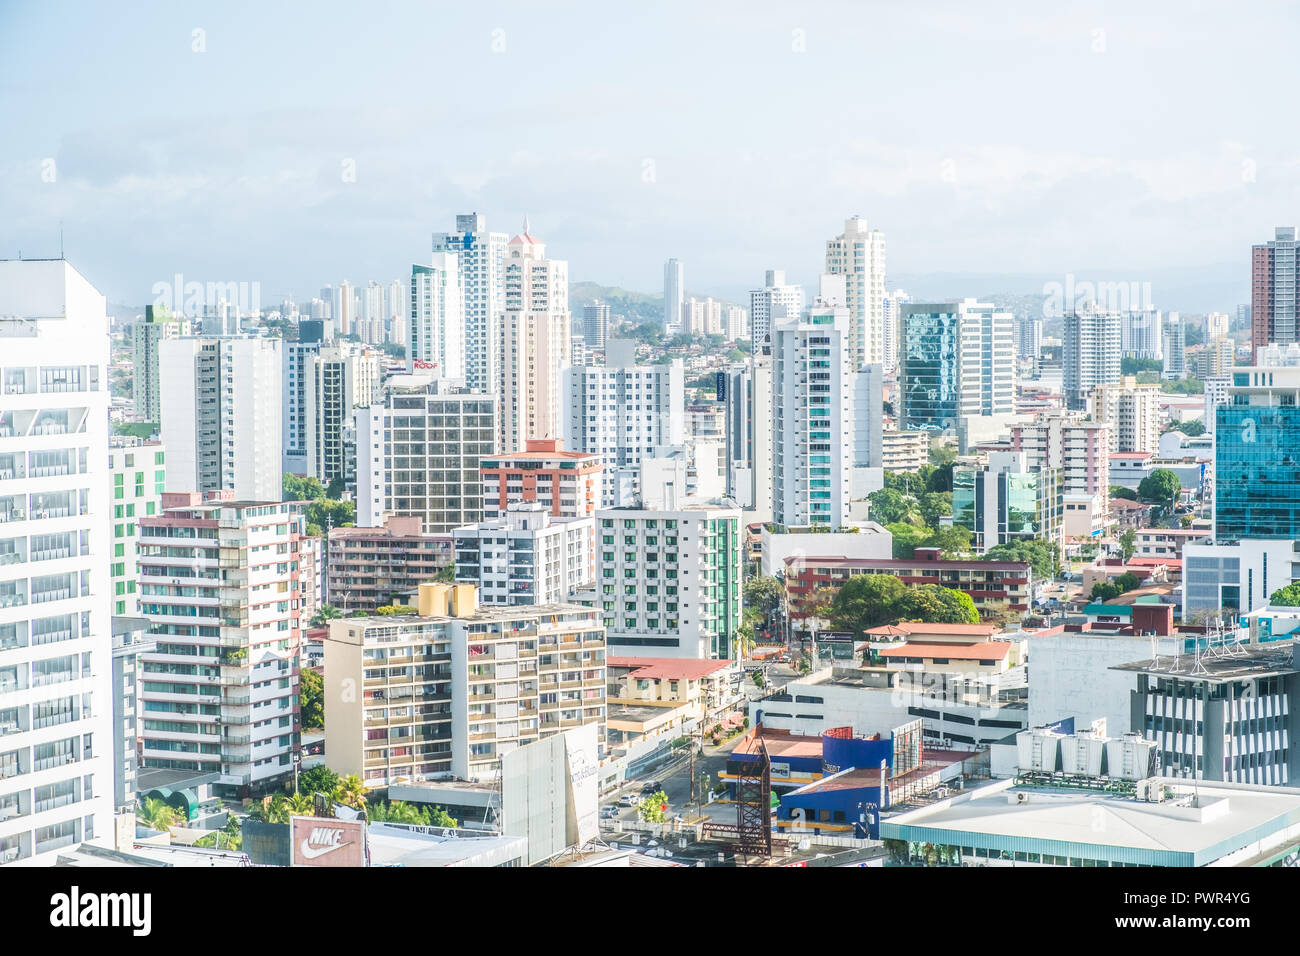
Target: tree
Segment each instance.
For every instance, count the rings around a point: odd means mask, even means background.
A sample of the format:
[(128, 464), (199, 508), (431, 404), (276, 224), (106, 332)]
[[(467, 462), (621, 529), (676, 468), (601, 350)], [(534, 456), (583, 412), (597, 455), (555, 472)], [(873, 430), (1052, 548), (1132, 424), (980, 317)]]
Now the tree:
[(929, 528), (937, 530), (940, 526), (939, 521), (941, 517), (952, 515), (952, 492), (926, 492), (919, 500), (919, 508), (924, 522)]
[(365, 810), (367, 803), (365, 795), (365, 783), (359, 775), (352, 774), (341, 779), (335, 794), (336, 801), (358, 810)]
[(769, 618), (780, 606), (785, 591), (781, 582), (773, 576), (753, 575), (745, 581), (742, 590), (743, 606), (758, 608), (765, 618)]
[(1118, 542), (1122, 559), (1126, 564), (1131, 559), (1136, 550), (1136, 534), (1134, 529), (1128, 529), (1119, 536)]
[(335, 476), (330, 482), (326, 489), (325, 494), (326, 498), (338, 500), (341, 499), (346, 489), (346, 482), (342, 476)]
[(447, 583), (453, 583), (455, 579), (455, 568), (454, 564), (448, 564), (439, 570), (434, 579), (436, 582)]
[(1041, 539), (1012, 541), (989, 548), (983, 556), (983, 560), (998, 561), (1027, 562), (1031, 565), (1032, 573), (1037, 577), (1044, 580), (1054, 580), (1059, 564), (1059, 549), (1054, 543)]
[(752, 652), (756, 643), (753, 624), (747, 621), (738, 628), (735, 633), (735, 645), (738, 657), (742, 660)]
[(324, 705), (323, 678), (320, 673), (309, 668), (303, 668), (300, 673), (300, 706), (301, 726), (304, 731), (324, 728)]
[(316, 793), (329, 794), (333, 792), (340, 782), (340, 777), (336, 772), (322, 765), (301, 772), (299, 776), (299, 792), (311, 794)]
[(412, 608), (402, 605), (385, 605), (377, 608), (375, 613), (379, 616), (396, 616), (409, 614), (413, 612)]
[(1126, 376), (1131, 375), (1136, 375), (1141, 372), (1161, 372), (1163, 367), (1162, 361), (1158, 359), (1151, 359), (1131, 357), (1122, 357), (1121, 362), (1121, 374)]
[(883, 488), (868, 495), (871, 519), (885, 525), (902, 522), (921, 526), (924, 522), (920, 510), (915, 500), (896, 490)]
[(659, 790), (642, 799), (637, 808), (638, 815), (644, 823), (663, 823), (667, 818), (667, 797), (663, 791)]
[(1109, 490), (1109, 497), (1114, 498), (1119, 498), (1136, 501), (1138, 500), (1138, 494), (1135, 490), (1120, 486), (1111, 486)]
[(314, 814), (314, 798), (307, 793), (297, 792), (284, 798), (288, 814), (298, 816), (305, 816)]
[(899, 610), (901, 620), (914, 620), (929, 623), (978, 624), (980, 617), (972, 599), (968, 593), (932, 584), (908, 590)]
[(900, 522), (895, 522), (885, 526), (892, 536), (893, 558), (897, 560), (907, 560), (913, 558), (915, 548), (926, 545), (932, 534), (922, 527)]
[(1277, 606), (1300, 607), (1300, 582), (1295, 582), (1273, 592), (1268, 603)]
[(1114, 582), (1120, 589), (1121, 594), (1137, 589), (1141, 584), (1141, 578), (1133, 572), (1126, 572), (1114, 578)]
[(319, 606), (316, 613), (311, 620), (312, 627), (322, 627), (326, 626), (328, 621), (342, 616), (342, 612), (338, 608), (328, 604), (324, 604)]
[(752, 674), (751, 678), (756, 687), (763, 689), (766, 683), (764, 676), (761, 670), (755, 670)]
[(841, 586), (832, 603), (831, 619), (835, 626), (858, 633), (883, 624), (894, 623), (897, 619), (892, 611), (907, 592), (906, 586), (895, 576), (886, 574), (865, 574), (852, 576)]
[(314, 501), (326, 497), (326, 488), (318, 479), (312, 476), (299, 477), (285, 472), (282, 480), (284, 500), (289, 501)]
[(954, 559), (969, 553), (971, 544), (971, 533), (968, 529), (959, 526), (945, 527), (940, 526), (932, 532), (926, 544), (931, 547), (937, 547), (941, 549), (942, 557), (946, 559)]
[(1170, 431), (1178, 431), (1187, 436), (1192, 437), (1196, 437), (1204, 434), (1206, 430), (1204, 422), (1200, 420), (1193, 419), (1185, 422), (1177, 422), (1172, 425)]
[(1123, 592), (1119, 585), (1108, 581), (1098, 581), (1094, 583), (1091, 593), (1091, 600), (1099, 602), (1103, 602), (1111, 600), (1120, 596)]
[(1172, 509), (1181, 493), (1181, 483), (1176, 473), (1168, 469), (1158, 468), (1141, 481), (1138, 490), (1139, 497), (1143, 500), (1163, 504)]
[(322, 498), (310, 503), (305, 510), (307, 523), (322, 529), (354, 526), (356, 505), (351, 501), (335, 501)]
[(162, 800), (155, 798), (147, 798), (142, 807), (137, 807), (135, 812), (137, 823), (152, 830), (169, 832), (177, 823), (177, 813), (175, 809)]

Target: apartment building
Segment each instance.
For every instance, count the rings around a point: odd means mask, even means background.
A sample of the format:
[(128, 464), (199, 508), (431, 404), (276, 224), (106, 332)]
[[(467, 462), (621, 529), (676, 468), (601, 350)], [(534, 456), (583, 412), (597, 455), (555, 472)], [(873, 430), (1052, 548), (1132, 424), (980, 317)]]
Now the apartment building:
[(1063, 390), (1068, 408), (1074, 410), (1086, 408), (1089, 394), (1096, 386), (1117, 383), (1121, 377), (1121, 322), (1119, 313), (1100, 311), (1068, 312), (1064, 317), (1063, 342)]
[(751, 314), (750, 330), (752, 347), (751, 355), (761, 356), (770, 354), (773, 327), (776, 322), (791, 318), (796, 318), (802, 313), (805, 301), (803, 288), (797, 285), (787, 284), (785, 270), (768, 270), (765, 275), (765, 287), (750, 292)]
[(279, 500), (282, 490), (283, 428), (281, 339), (244, 336), (164, 338), (159, 347), (162, 403), (161, 437), (168, 450), (169, 491), (193, 491), (230, 490), (241, 500)]
[(1147, 452), (1153, 454), (1158, 453), (1163, 417), (1161, 410), (1162, 393), (1159, 384), (1139, 385), (1134, 377), (1128, 375), (1116, 383), (1100, 385), (1094, 388), (1088, 398), (1088, 413), (1093, 422), (1110, 424), (1111, 452)]
[(483, 508), (485, 521), (499, 518), (511, 504), (522, 502), (540, 502), (555, 517), (592, 517), (600, 505), (600, 492), (603, 467), (601, 457), (598, 453), (564, 450), (562, 441), (557, 439), (529, 439), (524, 451), (482, 459), (479, 466), (483, 484)]
[(341, 773), (358, 773), (373, 787), (393, 782), (447, 778), (490, 781), (496, 779), (502, 757), (516, 748), (573, 727), (595, 724), (604, 740), (606, 679), (604, 631), (596, 611), (565, 604), (518, 607), (481, 607), (472, 585), (425, 584), (420, 587), (417, 614), (397, 617), (342, 618), (332, 621), (325, 645), (325, 681), (352, 681), (360, 692), (355, 700), (341, 700), (326, 710), (326, 745), (333, 767)]
[(140, 521), (140, 613), (150, 620), (155, 649), (142, 655), (143, 767), (221, 773), (220, 784), (241, 795), (264, 792), (291, 778), (300, 747), (298, 705), (302, 600), (295, 544), (306, 532), (300, 504), (239, 501), (229, 492), (164, 494), (161, 515)]
[(509, 504), (501, 517), (453, 529), (456, 583), (477, 585), (480, 602), (486, 605), (532, 605), (562, 603), (572, 591), (591, 584), (596, 576), (593, 549), (595, 517), (553, 517), (545, 503), (522, 503)]
[(473, 213), (455, 216), (455, 232), (433, 234), (432, 248), (434, 253), (456, 253), (463, 333), (464, 371), (467, 389), (473, 393), (494, 395), (498, 393), (500, 317), (504, 307), (504, 264), (508, 234), (487, 231), (485, 216)]
[(354, 452), (354, 410), (358, 405), (367, 407), (380, 400), (382, 376), (381, 353), (373, 349), (349, 345), (322, 349), (305, 357), (303, 364), (305, 474), (316, 477), (325, 483), (341, 478), (351, 478), (356, 463), (349, 459)]
[(597, 513), (597, 574), (595, 586), (575, 592), (571, 600), (600, 611), (609, 645), (624, 655), (696, 658), (733, 658), (733, 641), (741, 619), (741, 510), (723, 503), (686, 499), (662, 510), (631, 508), (606, 509)]
[(159, 442), (148, 442), (129, 436), (111, 436), (109, 451), (109, 472), (112, 483), (113, 550), (110, 571), (114, 615), (135, 615), (138, 610), (138, 565), (137, 560), (139, 519), (158, 514), (166, 480), (166, 464), (165, 447)]
[(601, 477), (601, 505), (608, 507), (619, 504), (616, 475), (619, 471), (635, 467), (657, 447), (682, 445), (686, 439), (684, 370), (680, 359), (665, 365), (635, 365), (635, 342), (611, 339), (606, 346), (606, 365), (569, 368), (563, 374), (564, 405), (563, 430), (564, 448), (601, 456), (604, 465)]
[(479, 472), (480, 462), (497, 451), (497, 404), (492, 396), (462, 392), (445, 382), (414, 376), (390, 378), (384, 401), (356, 410), (357, 525), (374, 528), (382, 523), (384, 514), (420, 517), (424, 534), (447, 534), (453, 528), (480, 520), (483, 514), (482, 483)]
[(854, 371), (866, 364), (880, 364), (891, 369), (895, 366), (897, 357), (897, 330), (886, 327), (884, 316), (885, 286), (885, 237), (882, 231), (869, 229), (866, 219), (856, 216), (846, 220), (841, 236), (826, 240), (825, 273), (843, 275), (846, 285), (846, 298), (843, 304), (848, 308), (850, 319), (848, 337), (850, 368)]
[(443, 569), (453, 565), (452, 537), (448, 534), (423, 534), (421, 518), (386, 515), (379, 527), (348, 527), (331, 529), (328, 534), (326, 569), (326, 601), (347, 613), (354, 610), (373, 611), (381, 606), (407, 602), (406, 595), (415, 591), (420, 583), (435, 579)]
[(160, 366), (159, 343), (164, 339), (190, 335), (190, 321), (182, 316), (172, 316), (166, 307), (147, 305), (144, 317), (136, 320), (132, 327), (133, 362), (132, 386), (136, 421), (158, 423), (161, 419)]
[(0, 478), (0, 864), (53, 864), (58, 850), (81, 842), (111, 840), (113, 796), (113, 693), (109, 578), (111, 531), (108, 488), (109, 327), (104, 296), (64, 260), (0, 260)]

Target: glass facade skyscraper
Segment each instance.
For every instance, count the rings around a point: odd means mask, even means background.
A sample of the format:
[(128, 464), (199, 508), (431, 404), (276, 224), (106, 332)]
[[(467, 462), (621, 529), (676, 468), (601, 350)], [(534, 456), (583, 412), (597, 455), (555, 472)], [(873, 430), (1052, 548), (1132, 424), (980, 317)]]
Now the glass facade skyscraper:
[[(1215, 542), (1232, 543), (1247, 538), (1300, 538), (1300, 411), (1293, 392), (1277, 394), (1280, 405), (1245, 404), (1249, 396), (1235, 393), (1230, 403), (1216, 407)], [(1249, 373), (1237, 373), (1233, 379), (1249, 379)]]

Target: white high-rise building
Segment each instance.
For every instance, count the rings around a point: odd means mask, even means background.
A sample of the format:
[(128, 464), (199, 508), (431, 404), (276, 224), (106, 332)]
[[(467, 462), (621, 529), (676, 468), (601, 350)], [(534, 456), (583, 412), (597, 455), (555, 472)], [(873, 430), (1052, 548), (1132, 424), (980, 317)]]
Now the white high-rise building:
[(283, 415), (282, 380), (282, 343), (279, 338), (243, 337), (183, 337), (163, 341), (160, 346), (160, 376), (162, 397), (161, 437), (168, 450), (168, 491), (194, 491), (231, 490), (241, 500), (274, 501), (282, 497)]
[(595, 517), (552, 517), (548, 504), (541, 502), (510, 503), (502, 516), (453, 529), (456, 582), (478, 585), (480, 602), (490, 605), (535, 605), (564, 603), (571, 591), (593, 583), (594, 562), (591, 549), (594, 538)]
[(1158, 384), (1139, 385), (1134, 376), (1125, 376), (1118, 383), (1096, 386), (1088, 397), (1087, 409), (1093, 422), (1110, 424), (1111, 452), (1145, 452), (1158, 455), (1162, 418), (1160, 405), (1162, 393)]
[(562, 375), (571, 364), (571, 318), (568, 306), (568, 262), (547, 258), (543, 242), (529, 233), (526, 219), (523, 232), (509, 242), (505, 267), (505, 306), (500, 353), (500, 451), (505, 452), (524, 451), (529, 438), (559, 438), (562, 428)]
[(1186, 328), (1178, 312), (1171, 312), (1165, 324), (1164, 337), (1164, 352), (1162, 368), (1162, 378), (1169, 380), (1177, 380), (1186, 377), (1187, 368), (1185, 344), (1186, 340)]
[(133, 349), (133, 392), (135, 408), (135, 421), (157, 423), (160, 419), (159, 364), (159, 343), (162, 339), (190, 335), (190, 322), (183, 316), (173, 316), (164, 308), (148, 305), (144, 318), (136, 320), (132, 327)]
[(1123, 357), (1160, 360), (1164, 357), (1164, 323), (1160, 311), (1153, 308), (1133, 309), (1120, 313), (1120, 334)]
[(487, 231), (485, 216), (471, 214), (455, 216), (455, 232), (433, 234), (433, 252), (455, 253), (458, 264), (464, 334), (464, 354), (466, 386), (470, 391), (483, 394), (496, 394), (499, 388), (497, 378), (499, 365), (500, 323), (505, 306), (504, 267), (509, 235)]
[(788, 527), (839, 527), (848, 523), (854, 450), (853, 406), (855, 378), (847, 343), (851, 319), (842, 301), (842, 278), (823, 276), (822, 293), (803, 317), (777, 321), (772, 337), (773, 393), (773, 521)]
[(662, 508), (623, 507), (597, 511), (597, 577), (594, 586), (575, 592), (571, 600), (602, 612), (609, 649), (628, 656), (704, 659), (736, 657), (734, 640), (741, 623), (741, 588), (743, 540), (741, 511), (725, 502), (682, 497), (664, 502)]
[(1121, 376), (1121, 322), (1119, 312), (1073, 311), (1064, 315), (1063, 386), (1067, 407), (1071, 409), (1081, 409), (1086, 406), (1088, 396), (1097, 385), (1119, 383)]
[(803, 311), (804, 293), (801, 286), (786, 284), (784, 270), (767, 270), (765, 280), (765, 286), (761, 289), (751, 291), (750, 329), (753, 355), (770, 354), (773, 323), (782, 319), (799, 317)]
[(636, 366), (634, 341), (610, 339), (606, 347), (606, 365), (569, 368), (564, 374), (565, 412), (563, 418), (564, 446), (573, 451), (601, 454), (603, 460), (602, 501), (606, 506), (618, 505), (616, 472), (638, 466), (654, 447), (682, 445), (685, 439), (685, 400), (684, 369), (680, 359), (666, 365)]
[(330, 324), (327, 320), (310, 320), (298, 324), (298, 339), (284, 340), (282, 345), (283, 365), (282, 373), (283, 401), (282, 435), (284, 443), (282, 470), (286, 473), (302, 475), (307, 473), (306, 369), (309, 358), (318, 353), (327, 344), (325, 340)]
[(1015, 335), (1013, 315), (972, 299), (957, 302), (911, 303), (903, 307), (901, 322), (903, 346), (899, 361), (900, 413), (902, 424), (909, 429), (961, 431), (968, 417), (1008, 415), (1015, 412)]
[(0, 673), (0, 864), (53, 864), (59, 849), (90, 841), (112, 845), (114, 792), (113, 655), (109, 577), (112, 538), (108, 472), (109, 342), (105, 297), (64, 260), (6, 260), (0, 262), (0, 381)]
[(343, 280), (339, 285), (336, 296), (338, 304), (334, 317), (337, 335), (344, 336), (353, 334), (353, 327), (355, 319), (355, 290), (347, 280)]
[(610, 321), (610, 306), (606, 303), (596, 302), (583, 308), (583, 337), (587, 349), (600, 351), (604, 349)]
[(407, 370), (430, 368), (438, 378), (461, 379), (465, 378), (464, 325), (458, 260), (455, 253), (434, 252), (430, 266), (412, 265), (410, 323), (407, 353)]
[(456, 527), (481, 521), (484, 512), (480, 460), (496, 453), (496, 397), (452, 390), (445, 381), (404, 376), (389, 379), (385, 400), (356, 410), (357, 527), (381, 527), (386, 513), (420, 518), (424, 534), (446, 534)]
[(726, 306), (725, 311), (725, 336), (728, 342), (740, 342), (749, 336), (749, 326), (748, 313), (744, 308), (737, 306)]
[(675, 334), (683, 330), (683, 303), (685, 295), (684, 274), (684, 265), (674, 258), (670, 258), (665, 264), (664, 276), (665, 328), (667, 334)]
[(883, 232), (869, 229), (865, 219), (856, 216), (846, 220), (843, 234), (826, 242), (825, 273), (845, 276), (847, 299), (845, 303), (850, 315), (849, 345), (851, 367), (853, 371), (868, 363), (883, 363), (888, 370), (896, 365), (898, 344), (896, 330), (888, 327), (885, 321), (885, 240)]

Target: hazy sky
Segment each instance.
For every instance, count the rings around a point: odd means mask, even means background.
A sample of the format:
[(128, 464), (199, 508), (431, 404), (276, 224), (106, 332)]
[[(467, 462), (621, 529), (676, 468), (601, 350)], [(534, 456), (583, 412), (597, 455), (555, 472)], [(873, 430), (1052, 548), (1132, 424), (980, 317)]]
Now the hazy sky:
[(431, 231), (451, 228), (454, 214), (478, 210), (493, 229), (515, 233), (525, 212), (553, 255), (569, 260), (571, 277), (658, 292), (666, 257), (683, 259), (690, 291), (723, 293), (759, 284), (766, 267), (809, 282), (819, 270), (824, 241), (855, 213), (887, 232), (889, 273), (1052, 273), (1103, 268), (1116, 279), (1140, 280), (1160, 270), (1240, 263), (1244, 285), (1251, 243), (1271, 238), (1273, 225), (1300, 221), (1300, 136), (1294, 116), (1298, 8), (1284, 3), (1069, 4), (1050, 16), (1046, 4), (693, 2), (685, 3), (132, 3), (126, 13), (111, 5), (0, 2), (0, 256), (57, 255), (61, 219), (69, 259), (114, 301), (143, 302), (160, 279), (261, 282), (264, 304), (341, 280), (392, 279), (428, 257)]

